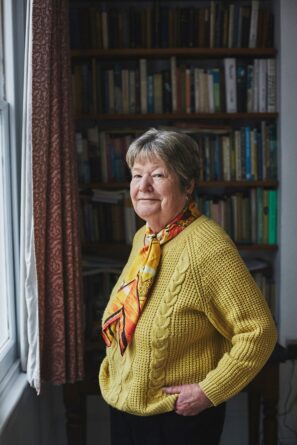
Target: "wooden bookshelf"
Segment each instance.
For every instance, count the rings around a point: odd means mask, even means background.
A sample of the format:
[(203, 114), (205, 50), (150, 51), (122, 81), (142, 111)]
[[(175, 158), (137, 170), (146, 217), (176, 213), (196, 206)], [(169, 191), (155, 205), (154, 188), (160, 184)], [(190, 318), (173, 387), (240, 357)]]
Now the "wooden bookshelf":
[[(158, 34), (159, 42), (150, 45), (146, 43), (147, 35), (142, 32), (141, 40), (132, 42), (130, 27), (128, 45), (124, 41), (118, 40), (124, 48), (115, 48), (113, 35), (107, 33), (109, 49), (101, 49), (104, 45), (103, 27), (98, 26), (101, 33), (101, 41), (94, 31), (95, 16), (91, 7), (100, 10), (100, 2), (87, 1), (83, 2), (70, 0), (70, 5), (84, 9), (84, 18), (79, 14), (74, 19), (74, 32), (71, 37), (80, 42), (71, 49), (71, 59), (73, 67), (73, 84), (76, 94), (73, 95), (74, 111), (73, 115), (76, 131), (80, 131), (85, 139), (83, 143), (88, 144), (87, 130), (97, 127), (99, 132), (108, 132), (112, 135), (127, 133), (133, 133), (138, 134), (153, 126), (157, 128), (164, 126), (178, 128), (183, 132), (187, 127), (192, 129), (197, 127), (197, 135), (202, 128), (208, 128), (210, 134), (214, 128), (225, 130), (230, 133), (230, 140), (234, 142), (235, 132), (245, 127), (250, 127), (251, 133), (255, 128), (262, 138), (262, 123), (265, 128), (264, 135), (269, 134), (269, 127), (276, 126), (278, 115), (276, 108), (266, 107), (261, 111), (271, 109), (275, 112), (227, 112), (227, 94), (225, 88), (225, 83), (224, 59), (234, 59), (244, 66), (248, 77), (248, 65), (254, 66), (263, 59), (275, 59), (278, 53), (276, 49), (272, 47), (274, 41), (268, 38), (266, 43), (259, 43), (257, 48), (239, 47), (206, 47), (211, 46), (210, 25), (205, 32), (199, 34), (199, 39), (196, 43), (198, 47), (188, 45), (179, 46), (178, 39), (164, 47), (155, 47), (151, 48), (147, 46), (163, 46)], [(102, 173), (109, 159), (100, 164), (103, 154), (106, 150), (105, 143), (98, 136), (98, 146), (101, 152), (94, 157), (90, 157), (90, 162), (94, 164), (98, 163), (100, 171), (92, 176), (90, 167), (89, 176), (81, 176), (79, 186), (82, 197), (85, 191), (85, 197), (81, 199), (82, 219), (86, 217), (84, 212), (86, 201), (94, 221), (89, 222), (89, 229), (92, 224), (98, 224), (102, 213), (109, 218), (107, 222), (112, 222), (108, 211), (92, 208), (101, 205), (99, 201), (92, 201), (92, 190), (103, 190), (113, 192), (124, 190), (126, 194), (129, 187), (128, 174), (117, 176), (113, 174), (109, 176), (109, 172)], [(211, 109), (198, 106), (191, 98), (190, 113), (184, 101), (185, 92), (180, 89), (185, 87), (185, 77), (182, 77), (184, 83), (182, 88), (179, 83), (181, 76), (185, 76), (184, 67), (192, 69), (202, 69), (209, 75), (214, 68), (220, 71), (220, 81), (219, 85), (220, 107), (211, 108), (217, 112), (195, 111)], [(258, 174), (251, 177), (266, 178), (262, 180), (203, 180), (198, 183), (197, 190), (201, 192), (201, 200), (205, 197), (218, 201), (222, 196), (227, 200), (230, 196), (236, 200), (235, 194), (250, 198), (256, 191), (251, 189), (260, 189), (275, 192), (279, 185), (276, 174)], [(170, 112), (141, 112), (141, 96), (143, 92), (140, 88), (140, 59), (145, 59), (147, 69), (146, 76), (151, 75), (155, 81), (154, 75), (168, 71), (171, 84), (171, 89), (173, 92), (173, 78), (177, 92), (174, 100), (180, 104), (174, 108), (172, 95)], [(131, 245), (126, 243), (127, 237), (123, 238), (123, 242), (109, 242), (89, 241), (84, 232), (82, 236), (82, 253), (90, 256), (107, 258), (125, 262), (131, 250)], [(98, 391), (98, 383), (93, 371), (99, 367), (93, 363), (100, 360), (104, 346), (102, 340), (86, 337), (85, 342), (87, 378), (84, 384), (87, 392)], [(236, 243), (238, 249), (242, 255), (251, 258), (260, 258), (271, 259), (268, 266), (256, 271), (273, 278), (273, 269), (272, 264), (278, 248), (277, 244)], [(136, 81), (133, 95), (136, 99), (132, 107), (129, 102), (129, 108), (116, 105), (115, 86), (120, 90), (124, 102), (123, 87), (123, 70), (134, 71)], [(75, 414), (68, 417), (74, 425), (73, 441), (68, 442), (74, 445), (81, 445), (84, 441), (78, 439), (76, 434), (78, 422), (72, 421), (80, 410), (81, 393), (77, 399), (79, 399), (78, 409), (74, 412), (77, 407), (70, 396), (69, 410)], [(115, 9), (128, 8), (128, 2), (117, 2), (112, 0), (105, 3), (104, 13), (111, 8)], [(234, 169), (232, 175), (207, 175), (204, 171), (200, 178), (245, 178), (250, 176), (246, 175), (243, 167), (243, 175), (234, 175)], [(259, 107), (247, 108), (247, 93), (244, 100), (244, 106), (240, 105), (236, 110), (259, 110)], [(193, 2), (194, 9), (211, 5), (210, 1), (204, 2)], [(209, 43), (201, 44), (201, 37), (205, 42), (205, 36), (209, 32)], [(162, 106), (159, 111), (168, 110), (162, 96)], [(172, 75), (172, 65), (174, 61), (175, 58), (176, 75)], [(162, 93), (166, 85), (166, 77), (162, 78)], [(218, 25), (219, 21), (215, 20), (215, 24), (223, 36), (222, 27)], [(107, 70), (112, 71), (113, 82), (109, 80)], [(140, 9), (147, 7), (141, 2), (135, 2)], [(251, 237), (238, 237), (238, 239), (267, 239)], [(88, 13), (90, 26), (86, 26), (85, 18)], [(127, 48), (131, 46), (137, 46), (140, 41), (143, 48)], [(222, 4), (222, 9), (229, 6), (226, 2), (217, 2)], [(151, 2), (154, 8), (159, 8), (158, 2)], [(110, 96), (114, 96), (112, 106), (110, 109)], [(155, 105), (147, 110), (159, 110)], [(94, 138), (89, 145), (94, 150)], [(194, 84), (194, 88), (191, 87), (191, 95), (198, 84)], [(156, 30), (155, 25), (150, 29), (154, 34)], [(88, 386), (88, 381), (92, 382), (92, 390)], [(167, 4), (170, 8), (170, 0), (165, 0)], [(205, 155), (203, 143), (201, 152)], [(242, 214), (236, 221), (242, 221)], [(203, 159), (201, 170), (205, 168)], [(82, 29), (76, 29), (79, 23)], [(223, 46), (223, 42), (219, 42), (218, 46)], [(204, 93), (207, 87), (200, 89)], [(234, 31), (233, 40), (237, 38)], [(173, 108), (180, 111), (172, 112)], [(107, 27), (112, 22), (107, 21)], [(276, 144), (271, 150), (276, 150)], [(97, 238), (104, 240), (104, 236)], [(119, 36), (121, 31), (116, 30)], [(210, 162), (214, 162), (213, 156)], [(129, 227), (135, 227), (132, 223)], [(112, 148), (108, 147), (109, 153)], [(259, 28), (259, 33), (263, 30)], [(86, 297), (86, 307), (88, 302)]]
[(274, 48), (148, 48), (123, 48), (121, 49), (73, 49), (71, 52), (71, 58), (87, 58), (94, 57), (102, 59), (122, 59), (145, 58), (169, 58), (173, 56), (185, 58), (205, 58), (209, 59), (214, 58), (237, 57), (244, 58), (276, 57), (278, 51)]
[[(278, 188), (278, 181), (270, 180), (266, 180), (264, 181), (204, 181), (198, 183), (197, 188), (204, 189), (214, 188), (235, 189), (240, 189), (260, 187), (267, 188)], [(93, 182), (95, 183), (84, 184), (80, 184), (80, 190), (89, 189), (99, 189), (112, 190), (129, 189), (129, 182), (110, 182), (106, 183), (100, 182)]]
[(175, 121), (179, 120), (184, 121), (192, 120), (196, 121), (207, 120), (215, 121), (216, 120), (220, 121), (222, 120), (226, 121), (239, 120), (247, 121), (262, 120), (274, 120), (278, 117), (278, 113), (227, 113), (164, 113), (160, 114), (156, 113), (132, 114), (110, 113), (98, 114), (79, 114), (74, 116), (76, 120), (110, 121), (122, 120), (126, 121)]

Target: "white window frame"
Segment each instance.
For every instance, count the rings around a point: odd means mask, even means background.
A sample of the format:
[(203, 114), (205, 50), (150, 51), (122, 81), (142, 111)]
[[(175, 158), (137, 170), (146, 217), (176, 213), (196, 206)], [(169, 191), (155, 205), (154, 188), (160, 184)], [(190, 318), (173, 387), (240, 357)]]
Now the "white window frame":
[(1, 287), (1, 292), (6, 292), (6, 301), (8, 324), (8, 336), (7, 340), (0, 350), (0, 384), (11, 368), (17, 357), (16, 352), (17, 348), (16, 343), (16, 327), (15, 296), (14, 270), (13, 245), (12, 218), (12, 201), (11, 178), (10, 140), (9, 135), (9, 110), (7, 102), (0, 100), (0, 128), (2, 131), (0, 134), (0, 142), (2, 149), (0, 153), (1, 156), (0, 161), (2, 164), (2, 176), (1, 180), (3, 187), (3, 203), (4, 209), (3, 218), (5, 235), (3, 237), (4, 244), (2, 247), (6, 265), (4, 273), (5, 275), (4, 281), (5, 285)]

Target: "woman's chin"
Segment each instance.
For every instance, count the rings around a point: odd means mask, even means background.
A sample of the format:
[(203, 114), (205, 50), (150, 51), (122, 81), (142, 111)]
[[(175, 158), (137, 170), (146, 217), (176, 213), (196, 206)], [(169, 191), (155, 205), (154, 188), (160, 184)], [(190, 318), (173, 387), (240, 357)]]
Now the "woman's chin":
[(156, 204), (142, 204), (138, 206), (137, 207), (135, 210), (137, 214), (139, 217), (147, 222), (149, 222), (150, 218), (154, 218), (160, 215), (160, 205), (155, 203)]

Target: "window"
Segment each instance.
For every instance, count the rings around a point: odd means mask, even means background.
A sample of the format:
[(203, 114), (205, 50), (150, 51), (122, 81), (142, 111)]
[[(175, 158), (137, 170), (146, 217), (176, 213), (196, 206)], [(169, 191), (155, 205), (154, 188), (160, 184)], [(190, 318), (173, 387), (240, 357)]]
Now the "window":
[(10, 138), (11, 132), (11, 126), (9, 120), (10, 115), (9, 104), (5, 99), (6, 95), (6, 89), (5, 80), (8, 76), (9, 61), (8, 63), (5, 56), (8, 48), (5, 46), (3, 29), (4, 25), (3, 16), (3, 2), (0, 1), (0, 385), (16, 360), (16, 333), (15, 292), (15, 274), (13, 242), (13, 210), (11, 178), (14, 174), (11, 161), (12, 155), (12, 146)]
[(0, 294), (0, 305), (1, 309), (0, 316), (0, 363), (1, 361), (0, 382), (4, 376), (15, 358), (15, 320), (14, 291), (12, 241), (12, 219), (11, 192), (10, 173), (11, 167), (9, 153), (9, 135), (8, 106), (5, 101), (0, 100), (0, 247), (0, 281), (1, 285)]

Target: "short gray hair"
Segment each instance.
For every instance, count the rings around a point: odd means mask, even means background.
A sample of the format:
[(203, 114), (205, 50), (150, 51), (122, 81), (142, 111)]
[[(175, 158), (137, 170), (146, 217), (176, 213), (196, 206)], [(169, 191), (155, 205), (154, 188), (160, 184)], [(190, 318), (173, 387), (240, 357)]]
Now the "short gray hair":
[(126, 161), (131, 170), (136, 159), (139, 155), (150, 158), (156, 156), (160, 157), (170, 169), (176, 172), (180, 181), (181, 188), (185, 189), (194, 178), (196, 184), (199, 178), (199, 150), (198, 145), (195, 140), (186, 134), (175, 131), (159, 130), (152, 128), (131, 143), (126, 154)]

